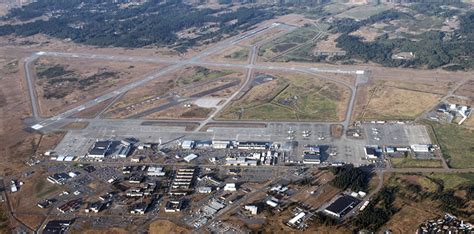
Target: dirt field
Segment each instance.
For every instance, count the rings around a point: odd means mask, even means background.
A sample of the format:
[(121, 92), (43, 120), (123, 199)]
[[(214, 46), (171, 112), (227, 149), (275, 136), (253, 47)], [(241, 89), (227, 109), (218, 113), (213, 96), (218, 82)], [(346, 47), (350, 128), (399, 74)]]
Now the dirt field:
[(375, 39), (384, 33), (379, 30), (375, 29), (371, 27), (367, 27), (365, 26), (349, 34), (350, 35), (352, 35), (360, 37), (364, 40), (361, 40), (365, 42), (370, 42), (375, 41)]
[(392, 87), (381, 82), (378, 82), (369, 86), (367, 91), (360, 94), (367, 94), (366, 103), (363, 105), (364, 111), (360, 118), (365, 119), (391, 120), (398, 119), (413, 119), (415, 118), (424, 111), (433, 106), (438, 102), (442, 95), (430, 93), (421, 92), (405, 89)]
[(432, 206), (427, 206), (420, 204), (410, 205), (403, 206), (399, 212), (397, 212), (385, 226), (381, 228), (381, 230), (390, 229), (394, 233), (400, 234), (407, 233), (415, 233), (419, 225), (426, 220), (435, 218), (443, 214), (440, 212), (433, 212)]
[(68, 109), (74, 106), (78, 106), (85, 101), (92, 99), (123, 85), (144, 78), (145, 75), (156, 69), (163, 68), (163, 65), (152, 63), (135, 63), (123, 62), (101, 61), (95, 61), (91, 64), (90, 60), (47, 57), (41, 57), (36, 62), (32, 70), (36, 72), (36, 88), (40, 110), (42, 116), (52, 116)]
[(228, 107), (224, 109), (220, 117), (223, 119), (259, 119), (282, 120), (319, 120), (323, 121), (340, 120), (344, 118), (345, 113), (350, 91), (343, 86), (312, 76), (300, 74), (294, 74), (280, 73), (272, 72), (263, 74), (270, 75), (276, 79), (253, 86), (244, 96), (234, 102)]
[(169, 233), (178, 233), (182, 234), (186, 233), (190, 233), (191, 231), (185, 228), (179, 226), (169, 221), (163, 220), (158, 220), (150, 224), (149, 231), (149, 233), (154, 234), (159, 234), (164, 233), (162, 234)]
[[(222, 89), (218, 88), (232, 83), (242, 81), (244, 77), (243, 72), (235, 70), (224, 70), (215, 68), (193, 67), (187, 67), (176, 72), (160, 78), (151, 82), (147, 85), (133, 89), (128, 92), (115, 103), (105, 114), (106, 117), (119, 118), (124, 118), (136, 115), (148, 110), (166, 105), (172, 101), (169, 100), (179, 100), (186, 98), (190, 100), (189, 102), (197, 96), (202, 96), (204, 92), (215, 89), (220, 89), (203, 95), (206, 97), (216, 97), (223, 98), (227, 97), (237, 90), (238, 85)], [(204, 118), (210, 110), (196, 107), (184, 108), (184, 102), (163, 110), (153, 111), (145, 115), (147, 119), (160, 118), (169, 118), (173, 117), (180, 118)]]

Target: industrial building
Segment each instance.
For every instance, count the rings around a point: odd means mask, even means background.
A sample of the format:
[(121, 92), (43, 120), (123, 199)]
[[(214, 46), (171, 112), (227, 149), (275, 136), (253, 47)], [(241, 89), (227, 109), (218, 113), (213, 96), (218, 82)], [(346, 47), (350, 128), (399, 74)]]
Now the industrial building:
[(106, 155), (112, 144), (112, 141), (108, 140), (104, 141), (98, 141), (100, 140), (96, 141), (94, 145), (87, 155), (88, 157), (95, 158), (104, 158)]
[(360, 200), (351, 196), (343, 195), (337, 199), (327, 207), (324, 211), (328, 214), (329, 214), (338, 218), (342, 217), (349, 212), (354, 208), (360, 203)]
[(238, 149), (243, 150), (264, 150), (269, 148), (270, 147), (270, 143), (268, 142), (247, 141), (248, 142), (238, 142)]

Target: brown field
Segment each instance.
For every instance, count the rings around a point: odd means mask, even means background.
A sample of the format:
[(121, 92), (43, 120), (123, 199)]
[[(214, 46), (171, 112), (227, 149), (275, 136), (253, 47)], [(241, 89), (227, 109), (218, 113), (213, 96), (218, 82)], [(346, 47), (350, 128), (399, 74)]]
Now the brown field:
[(439, 211), (434, 211), (430, 205), (431, 204), (411, 204), (402, 206), (400, 211), (395, 214), (388, 223), (384, 225), (381, 230), (391, 229), (393, 233), (401, 234), (406, 233), (415, 233), (419, 225), (426, 220), (436, 218), (443, 214)]
[[(49, 116), (57, 114), (70, 108), (79, 105), (83, 102), (94, 98), (111, 91), (128, 83), (144, 78), (145, 75), (156, 69), (163, 68), (163, 65), (152, 63), (137, 63), (106, 61), (97, 61), (91, 64), (90, 60), (61, 58), (47, 57), (41, 57), (35, 63), (35, 67), (30, 69), (40, 71), (58, 65), (64, 67), (65, 70), (72, 72), (72, 77), (80, 80), (76, 82), (67, 81), (51, 83), (47, 82), (52, 78), (44, 77), (36, 77), (36, 88), (40, 111), (43, 116)], [(110, 76), (96, 78), (92, 84), (81, 85), (80, 82), (95, 76), (99, 76), (103, 74), (114, 74)], [(64, 98), (47, 98), (48, 94), (66, 93)]]
[(176, 224), (170, 221), (164, 220), (157, 220), (150, 224), (149, 231), (149, 233), (153, 234), (178, 233), (182, 234), (186, 233), (190, 233), (191, 231)]
[(31, 108), (27, 93), (26, 84), (23, 78), (23, 72), (17, 64), (12, 66), (11, 62), (20, 60), (22, 55), (17, 53), (5, 53), (2, 49), (0, 52), (0, 81), (3, 83), (0, 86), (0, 116), (0, 154), (2, 161), (0, 164), (0, 168), (5, 174), (24, 166), (22, 162), (28, 156), (30, 156), (33, 150), (30, 143), (39, 139), (39, 134), (29, 134), (23, 130), (26, 126), (22, 120), (31, 115)]
[(457, 95), (468, 97), (474, 99), (474, 80), (470, 80), (463, 85), (457, 90), (456, 90), (454, 94)]
[(19, 219), (30, 228), (35, 229), (39, 228), (44, 217), (40, 215), (33, 215), (21, 214), (16, 216)]
[[(243, 72), (232, 70), (223, 70), (215, 68), (208, 68), (210, 73), (206, 76), (199, 75), (198, 71), (199, 67), (187, 67), (173, 73), (152, 81), (147, 85), (130, 90), (124, 95), (103, 114), (107, 117), (118, 118), (125, 118), (162, 105), (169, 103), (169, 99), (175, 94), (180, 96), (180, 98), (186, 98), (198, 93), (230, 83), (234, 80), (243, 80), (244, 77)], [(197, 112), (191, 113), (185, 108), (183, 108), (184, 103), (158, 112), (151, 113), (145, 118), (165, 118), (176, 117), (199, 118), (207, 116), (202, 108), (193, 108)], [(227, 97), (237, 90), (238, 85), (206, 95), (210, 97)], [(179, 113), (172, 113), (171, 109), (178, 110)], [(216, 79), (220, 79), (217, 81), (212, 81)]]
[(379, 36), (383, 34), (383, 33), (378, 30), (371, 27), (364, 26), (357, 30), (349, 34), (352, 35), (357, 36), (362, 38), (362, 41), (369, 42), (375, 41), (375, 39)]
[(424, 111), (436, 104), (442, 96), (438, 94), (428, 93), (392, 87), (385, 85), (385, 83), (369, 85), (367, 92), (368, 97), (364, 105), (364, 110), (363, 115), (358, 117), (365, 119), (413, 119), (415, 118)]

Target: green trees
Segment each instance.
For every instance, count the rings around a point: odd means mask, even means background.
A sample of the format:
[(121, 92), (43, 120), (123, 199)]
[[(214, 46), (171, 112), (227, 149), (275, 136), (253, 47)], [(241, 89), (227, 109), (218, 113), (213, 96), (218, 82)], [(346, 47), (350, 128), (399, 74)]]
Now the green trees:
[[(247, 8), (243, 7), (231, 12), (221, 12), (215, 9), (198, 9), (179, 0), (166, 1), (156, 0), (151, 0), (141, 5), (126, 8), (122, 8), (113, 1), (80, 0), (64, 1), (40, 0), (20, 9), (16, 9), (7, 14), (8, 19), (28, 20), (40, 16), (50, 16), (47, 21), (42, 20), (16, 25), (6, 25), (0, 26), (0, 35), (16, 34), (22, 36), (28, 36), (41, 33), (64, 39), (70, 39), (75, 42), (100, 46), (139, 47), (150, 45), (171, 45), (184, 49), (197, 43), (209, 39), (218, 38), (223, 34), (229, 34), (236, 33), (240, 30), (244, 30), (259, 22), (274, 17), (272, 12), (259, 8)], [(204, 33), (193, 39), (180, 39), (175, 35), (178, 31), (192, 27), (201, 27), (210, 23), (215, 24), (220, 28), (214, 32)]]

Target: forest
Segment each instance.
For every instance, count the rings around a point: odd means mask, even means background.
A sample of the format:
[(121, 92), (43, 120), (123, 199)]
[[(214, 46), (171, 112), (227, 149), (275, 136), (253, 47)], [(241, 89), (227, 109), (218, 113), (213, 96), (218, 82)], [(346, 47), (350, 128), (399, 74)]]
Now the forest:
[[(13, 34), (21, 36), (28, 36), (40, 33), (63, 39), (69, 39), (75, 42), (99, 46), (136, 47), (142, 47), (152, 45), (171, 45), (183, 49), (206, 40), (218, 40), (225, 35), (231, 35), (250, 28), (255, 24), (273, 17), (274, 13), (266, 9), (241, 7), (233, 11), (223, 11), (218, 9), (198, 8), (184, 3), (178, 0), (167, 1), (157, 0), (150, 0), (140, 5), (124, 8), (119, 6), (120, 1), (101, 1), (91, 0), (81, 1), (77, 0), (65, 1), (41, 0), (12, 11), (2, 20), (16, 20), (20, 21), (33, 20), (22, 24), (9, 24), (0, 26), (0, 36)], [(193, 27), (202, 27), (209, 23), (218, 24), (218, 30), (200, 35), (196, 38), (190, 39), (180, 39), (176, 36), (176, 32)], [(39, 15), (44, 18), (35, 20)]]

